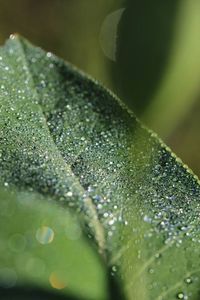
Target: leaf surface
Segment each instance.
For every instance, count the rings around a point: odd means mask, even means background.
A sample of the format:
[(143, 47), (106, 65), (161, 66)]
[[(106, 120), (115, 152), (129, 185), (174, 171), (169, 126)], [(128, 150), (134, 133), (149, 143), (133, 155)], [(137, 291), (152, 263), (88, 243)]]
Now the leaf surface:
[(35, 299), (69, 299), (75, 300), (80, 299), (106, 299), (107, 286), (106, 285), (106, 274), (104, 270), (103, 265), (91, 247), (81, 228), (78, 218), (62, 207), (59, 206), (53, 201), (36, 193), (13, 191), (9, 193), (1, 189), (0, 194), (0, 299), (27, 299), (31, 295)]
[(79, 215), (83, 216), (100, 255), (111, 271), (111, 275), (118, 282), (123, 293), (118, 299), (145, 300), (186, 298), (197, 300), (200, 292), (199, 285), (200, 266), (199, 259), (199, 207), (200, 191), (198, 179), (186, 168), (154, 134), (146, 130), (119, 102), (116, 97), (73, 67), (53, 55), (31, 45), (24, 38), (12, 37), (0, 51), (1, 92), (0, 97), (0, 149), (1, 153), (0, 168), (0, 181), (8, 189), (14, 187), (22, 191), (35, 191), (46, 197), (51, 197), (61, 204), (73, 208)]

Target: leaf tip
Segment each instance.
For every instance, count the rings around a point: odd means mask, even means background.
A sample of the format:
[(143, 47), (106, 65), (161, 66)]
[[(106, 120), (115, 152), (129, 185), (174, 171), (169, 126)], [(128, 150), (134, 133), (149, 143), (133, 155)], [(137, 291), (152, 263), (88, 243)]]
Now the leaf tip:
[(15, 39), (19, 39), (20, 37), (19, 33), (12, 33), (11, 35), (10, 33), (9, 39), (13, 39), (11, 40)]
[(10, 35), (8, 39), (8, 41), (16, 41), (21, 43), (24, 39), (24, 37), (18, 33), (16, 32), (11, 34)]

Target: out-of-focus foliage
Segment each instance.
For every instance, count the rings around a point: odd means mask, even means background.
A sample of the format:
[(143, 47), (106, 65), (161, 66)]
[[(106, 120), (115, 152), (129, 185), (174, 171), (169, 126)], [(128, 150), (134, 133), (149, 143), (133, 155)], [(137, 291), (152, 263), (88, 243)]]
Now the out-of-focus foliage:
[(132, 1), (127, 0), (125, 3), (125, 9), (123, 15), (119, 21), (117, 43), (116, 63), (114, 66), (116, 84), (116, 88), (134, 110), (138, 114), (143, 115), (144, 111), (147, 107), (155, 91), (162, 79), (168, 60), (170, 49), (172, 42), (175, 20), (176, 20), (179, 1), (173, 0), (165, 1), (155, 0), (157, 1), (139, 0)]
[(18, 32), (28, 38), (33, 42), (73, 63), (85, 71), (89, 72), (93, 76), (105, 81), (106, 77), (104, 56), (99, 44), (99, 33), (104, 19), (111, 10), (117, 8), (118, 3), (122, 1), (120, 0), (58, 0), (44, 0), (40, 1), (30, 0), (0, 0), (0, 42), (2, 43), (7, 39), (10, 34)]
[(134, 111), (142, 118), (145, 123), (161, 135), (173, 149), (177, 153), (194, 169), (196, 173), (200, 174), (199, 151), (200, 146), (199, 133), (200, 105), (198, 104), (200, 96), (200, 40), (199, 36), (200, 28), (200, 3), (198, 0), (186, 1), (170, 1), (126, 0), (124, 3), (124, 11), (121, 18), (118, 21), (115, 63), (113, 63), (112, 72), (115, 84), (114, 88)]
[(149, 126), (164, 137), (168, 136), (186, 115), (193, 104), (200, 90), (200, 40), (199, 36), (200, 28), (200, 0), (176, 0), (162, 1), (156, 0), (152, 1), (144, 0), (126, 0), (126, 8), (119, 23), (118, 34), (116, 63), (114, 69), (114, 73), (119, 93), (128, 101), (129, 105), (134, 109)]
[[(97, 300), (106, 298), (106, 276), (103, 266), (83, 233), (77, 216), (71, 215), (68, 210), (56, 205), (50, 198), (44, 197), (37, 193), (21, 192), (14, 190), (8, 192), (1, 188), (0, 193), (0, 295), (0, 299), (7, 300), (11, 300), (14, 292), (15, 299), (50, 299), (54, 300), (59, 299), (73, 300), (78, 299)], [(28, 289), (32, 290), (32, 298), (29, 298)], [(54, 293), (60, 289), (61, 293)], [(52, 294), (50, 298), (49, 293)]]
[(169, 144), (173, 145), (173, 147), (176, 151), (176, 155), (183, 157), (186, 162), (188, 162), (189, 165), (196, 174), (200, 175), (200, 103), (199, 99), (198, 99), (192, 109), (188, 114), (184, 120), (168, 138)]

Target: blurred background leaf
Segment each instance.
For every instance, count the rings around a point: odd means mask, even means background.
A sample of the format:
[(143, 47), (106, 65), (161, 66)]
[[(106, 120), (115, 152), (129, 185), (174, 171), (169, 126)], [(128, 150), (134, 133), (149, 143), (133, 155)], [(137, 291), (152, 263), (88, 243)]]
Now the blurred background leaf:
[[(198, 130), (199, 128), (199, 105), (197, 104), (200, 94), (200, 0), (169, 1), (127, 0), (125, 3), (125, 10), (119, 22), (117, 31), (118, 31), (115, 62), (112, 67), (115, 89), (122, 99), (126, 99), (128, 106), (134, 110), (138, 116), (139, 115), (143, 122), (158, 133), (187, 164), (199, 174), (200, 167), (198, 151), (200, 146)], [(198, 111), (194, 114), (195, 108)]]
[[(89, 243), (88, 239), (81, 229), (79, 221), (77, 217), (69, 213), (66, 208), (58, 207), (50, 198), (41, 196), (40, 194), (27, 192), (13, 192), (9, 193), (1, 188), (0, 193), (0, 225), (1, 229), (0, 234), (0, 299), (28, 299), (47, 299), (67, 299), (71, 300), (80, 299), (107, 299), (106, 293), (107, 289), (106, 282), (105, 269), (102, 263)], [(24, 286), (29, 287), (29, 292), (23, 288)], [(31, 290), (32, 298), (28, 298)], [(59, 290), (59, 295), (55, 292)], [(52, 294), (51, 298), (47, 297)]]
[(156, 0), (156, 1), (141, 0), (129, 1), (126, 1), (125, 10), (119, 23), (117, 44), (116, 63), (114, 66), (116, 85), (116, 89), (124, 96), (130, 107), (132, 107), (137, 114), (143, 115), (144, 111), (148, 105), (160, 81), (168, 61), (169, 49), (171, 47), (173, 31), (179, 1), (170, 0), (169, 2)]
[(167, 1), (129, 0), (44, 0), (40, 1), (30, 0), (0, 0), (0, 44), (12, 33), (18, 32), (26, 37), (34, 43), (60, 56), (76, 65), (102, 82), (120, 96), (148, 126), (156, 131), (165, 141), (196, 173), (200, 176), (200, 161), (199, 157), (200, 141), (199, 135), (200, 95), (199, 89), (200, 77), (200, 0), (171, 0)]

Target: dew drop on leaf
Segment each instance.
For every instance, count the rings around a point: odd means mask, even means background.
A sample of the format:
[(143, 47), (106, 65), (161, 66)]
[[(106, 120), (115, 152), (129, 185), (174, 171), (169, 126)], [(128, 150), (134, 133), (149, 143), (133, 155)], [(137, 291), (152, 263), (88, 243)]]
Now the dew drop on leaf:
[(44, 244), (48, 244), (52, 242), (54, 238), (54, 232), (51, 228), (46, 226), (43, 226), (37, 230), (36, 234), (36, 238), (38, 241), (40, 243), (46, 245)]
[(59, 290), (64, 289), (67, 285), (67, 284), (64, 280), (62, 275), (61, 275), (57, 272), (52, 272), (49, 278), (49, 281), (52, 287)]

